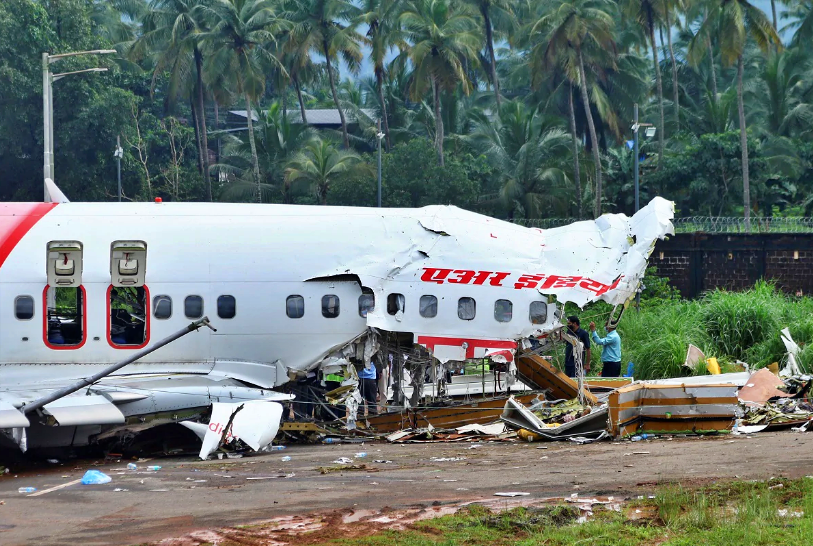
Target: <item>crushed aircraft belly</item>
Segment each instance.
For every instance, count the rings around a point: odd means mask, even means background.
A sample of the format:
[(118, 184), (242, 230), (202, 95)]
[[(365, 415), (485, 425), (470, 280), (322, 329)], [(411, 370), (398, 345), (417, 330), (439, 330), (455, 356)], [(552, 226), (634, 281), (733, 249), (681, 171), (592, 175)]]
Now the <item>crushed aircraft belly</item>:
[[(553, 229), (528, 228), (486, 217), (453, 207), (431, 206), (418, 210), (419, 215), (381, 217), (381, 229), (372, 229), (356, 239), (350, 251), (343, 245), (343, 254), (334, 256), (337, 267), (319, 272), (312, 280), (353, 275), (375, 294), (376, 306), (365, 316), (369, 327), (396, 332), (409, 332), (441, 362), (491, 356), (510, 362), (521, 339), (551, 331), (560, 325), (559, 310), (550, 311), (538, 324), (517, 320), (476, 320), (474, 302), (471, 311), (472, 320), (464, 319), (465, 309), (443, 315), (439, 312), (429, 320), (403, 305), (413, 305), (428, 294), (457, 303), (459, 298), (473, 298), (490, 291), (497, 297), (507, 297), (515, 309), (526, 309), (534, 300), (572, 302), (581, 307), (590, 302), (600, 300), (616, 305), (628, 302), (637, 291), (656, 240), (673, 233), (674, 204), (658, 196), (631, 218), (621, 214), (607, 214), (594, 221), (584, 221)], [(469, 322), (461, 327), (461, 318)]]

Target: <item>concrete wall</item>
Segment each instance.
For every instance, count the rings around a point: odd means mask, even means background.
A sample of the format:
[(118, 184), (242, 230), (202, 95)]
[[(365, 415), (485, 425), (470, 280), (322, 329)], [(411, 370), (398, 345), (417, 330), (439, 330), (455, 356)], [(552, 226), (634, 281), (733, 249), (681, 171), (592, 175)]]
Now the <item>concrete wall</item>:
[(692, 298), (715, 288), (738, 290), (749, 288), (760, 279), (772, 280), (783, 290), (792, 294), (813, 294), (813, 234), (711, 234), (695, 233), (691, 234), (679, 234), (666, 241), (659, 241), (650, 259), (650, 265), (656, 267), (659, 275), (670, 278), (670, 284), (678, 288), (684, 297)]

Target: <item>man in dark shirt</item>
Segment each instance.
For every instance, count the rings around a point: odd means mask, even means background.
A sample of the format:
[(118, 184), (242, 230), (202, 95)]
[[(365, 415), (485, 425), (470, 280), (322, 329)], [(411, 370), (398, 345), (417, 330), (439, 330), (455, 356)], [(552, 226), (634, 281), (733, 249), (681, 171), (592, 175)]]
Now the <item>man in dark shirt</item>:
[[(590, 361), (591, 357), (590, 344), (590, 337), (586, 330), (580, 328), (580, 319), (576, 316), (569, 316), (567, 319), (567, 326), (571, 333), (577, 337), (584, 345), (582, 359), (585, 376), (590, 370)], [(565, 367), (565, 373), (570, 377), (576, 377), (576, 366), (573, 351), (573, 346), (566, 342)]]

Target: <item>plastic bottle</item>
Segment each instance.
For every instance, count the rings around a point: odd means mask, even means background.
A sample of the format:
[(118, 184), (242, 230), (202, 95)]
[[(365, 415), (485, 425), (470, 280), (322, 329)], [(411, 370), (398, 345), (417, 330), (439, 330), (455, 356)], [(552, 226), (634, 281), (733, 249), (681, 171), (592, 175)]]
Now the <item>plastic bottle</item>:
[(642, 439), (646, 440), (647, 439), (654, 437), (654, 435), (645, 433), (640, 435)]
[(290, 461), (291, 459), (291, 457), (289, 456), (285, 456), (281, 458), (281, 461), (286, 462)]
[(633, 442), (637, 442), (642, 440), (643, 439), (641, 436), (637, 436), (637, 435), (632, 437), (629, 439)]
[(137, 465), (133, 463), (129, 463), (127, 466), (127, 469), (130, 470), (137, 470)]
[(324, 444), (329, 444), (340, 443), (340, 440), (335, 438), (325, 438), (323, 441)]
[(18, 493), (24, 494), (36, 492), (38, 488), (30, 487), (22, 487), (18, 489)]
[(161, 469), (163, 467), (156, 465), (152, 465), (154, 466), (148, 466), (147, 469), (153, 471), (157, 471)]
[(286, 449), (286, 446), (282, 445), (273, 445), (268, 448), (270, 452), (271, 451), (280, 451)]
[(368, 455), (367, 454), (366, 452), (359, 452), (355, 454), (356, 459), (357, 458), (364, 458)]

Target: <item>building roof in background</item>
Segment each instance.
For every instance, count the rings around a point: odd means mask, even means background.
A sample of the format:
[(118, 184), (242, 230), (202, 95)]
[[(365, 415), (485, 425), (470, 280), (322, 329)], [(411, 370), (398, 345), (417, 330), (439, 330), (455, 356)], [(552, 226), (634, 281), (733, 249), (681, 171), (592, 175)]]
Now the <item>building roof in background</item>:
[[(337, 109), (306, 109), (305, 112), (309, 126), (322, 126), (341, 125), (339, 113)], [(301, 112), (297, 109), (295, 110), (289, 110), (288, 115), (290, 121), (294, 123), (301, 123)], [(377, 112), (373, 109), (361, 109), (361, 112), (366, 116), (372, 119), (377, 119)], [(229, 113), (237, 117), (245, 119), (247, 117), (246, 110), (230, 110)], [(345, 111), (346, 120), (351, 123), (356, 121), (353, 111)], [(252, 120), (256, 122), (258, 119), (256, 112), (252, 112)]]

